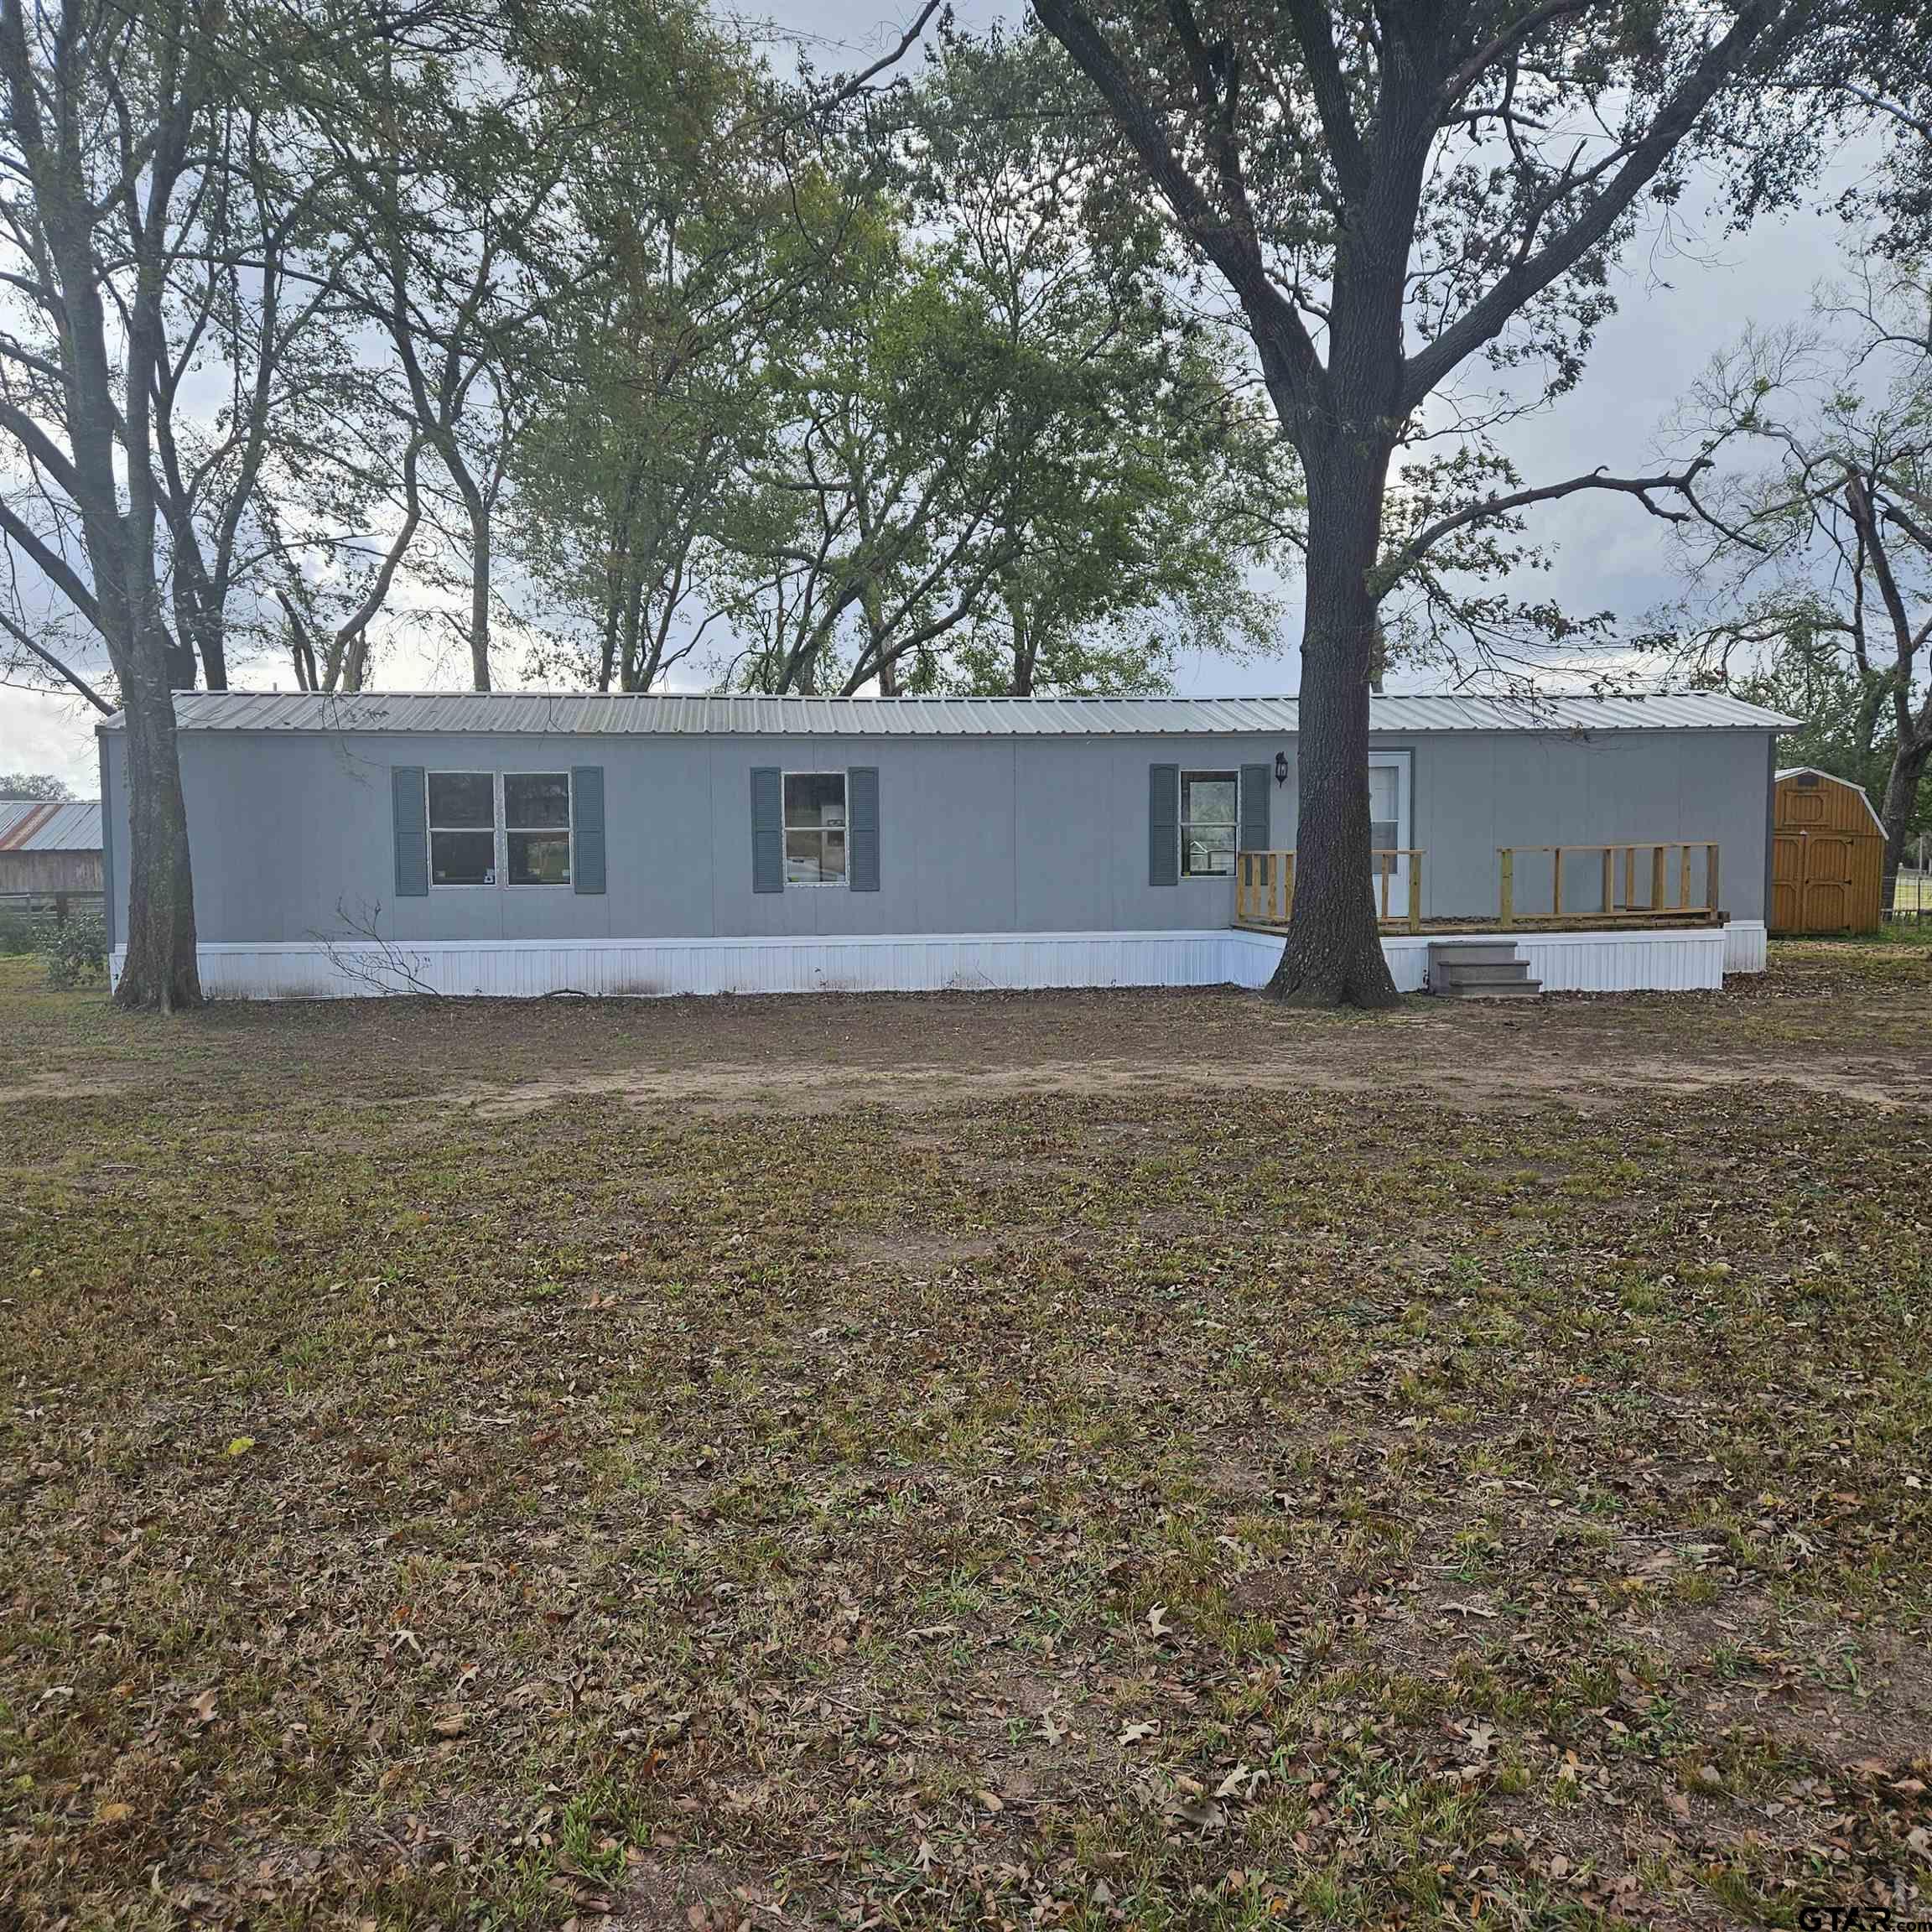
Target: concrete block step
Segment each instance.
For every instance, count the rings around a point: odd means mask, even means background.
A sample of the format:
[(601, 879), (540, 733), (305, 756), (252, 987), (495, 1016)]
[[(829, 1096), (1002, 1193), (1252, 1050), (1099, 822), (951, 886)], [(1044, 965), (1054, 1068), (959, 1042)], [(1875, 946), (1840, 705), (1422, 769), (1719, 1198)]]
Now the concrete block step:
[(1439, 978), (1451, 984), (1468, 984), (1519, 983), (1529, 979), (1528, 963), (1519, 960), (1504, 962), (1472, 963), (1456, 961), (1444, 963), (1437, 969)]
[(1514, 963), (1518, 959), (1518, 948), (1514, 941), (1475, 940), (1449, 942), (1431, 942), (1430, 948), (1431, 964), (1457, 965), (1472, 965)]
[(1520, 958), (1514, 941), (1480, 939), (1432, 943), (1429, 948), (1428, 984), (1440, 996), (1463, 999), (1539, 999), (1541, 995), (1540, 981), (1530, 978), (1528, 963)]

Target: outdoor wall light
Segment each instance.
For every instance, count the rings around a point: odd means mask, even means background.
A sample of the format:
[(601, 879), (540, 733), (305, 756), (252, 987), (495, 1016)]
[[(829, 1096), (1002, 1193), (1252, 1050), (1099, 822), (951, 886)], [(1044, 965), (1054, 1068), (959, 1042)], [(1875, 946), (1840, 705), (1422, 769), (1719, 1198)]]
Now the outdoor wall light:
[(1290, 769), (1289, 761), (1285, 751), (1277, 750), (1274, 762), (1274, 775), (1278, 785), (1285, 785), (1288, 779)]

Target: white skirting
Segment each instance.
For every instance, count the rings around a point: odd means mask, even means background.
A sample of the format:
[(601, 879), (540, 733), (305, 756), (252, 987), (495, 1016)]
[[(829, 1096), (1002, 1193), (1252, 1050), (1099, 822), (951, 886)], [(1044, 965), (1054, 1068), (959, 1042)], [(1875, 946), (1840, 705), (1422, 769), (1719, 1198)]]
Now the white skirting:
[[(1720, 988), (1727, 965), (1724, 929), (1704, 927), (1636, 932), (1624, 931), (1498, 933), (1514, 939), (1519, 956), (1546, 991), (1692, 990)], [(1246, 987), (1265, 984), (1280, 956), (1281, 941), (1273, 936), (1243, 932), (1228, 935), (1236, 947), (1228, 978)], [(1383, 948), (1399, 991), (1420, 992), (1427, 984), (1428, 935), (1389, 934), (1383, 938)]]
[(1768, 932), (1765, 921), (1732, 920), (1725, 928), (1724, 971), (1727, 974), (1758, 974), (1766, 971), (1768, 962)]
[[(203, 989), (214, 999), (333, 998), (413, 993), (517, 998), (565, 992), (613, 996), (861, 991), (917, 991), (1265, 984), (1280, 953), (1279, 937), (1226, 929), (1179, 932), (984, 934), (618, 941), (204, 943), (198, 951)], [(1763, 969), (1764, 927), (1640, 932), (1529, 932), (1513, 935), (1533, 975), (1551, 991), (1683, 990), (1721, 986), (1724, 972)], [(1413, 993), (1426, 984), (1427, 936), (1388, 935), (1383, 944), (1399, 989)], [(117, 948), (112, 964), (117, 978), (124, 956)]]

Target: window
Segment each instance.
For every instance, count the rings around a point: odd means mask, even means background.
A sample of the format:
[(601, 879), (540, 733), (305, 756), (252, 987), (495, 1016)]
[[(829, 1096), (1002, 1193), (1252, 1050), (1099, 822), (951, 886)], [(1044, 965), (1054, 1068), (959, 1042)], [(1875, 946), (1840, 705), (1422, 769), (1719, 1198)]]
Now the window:
[(1180, 816), (1182, 873), (1183, 876), (1224, 876), (1233, 874), (1238, 839), (1238, 775), (1234, 772), (1183, 772), (1181, 776)]
[(569, 886), (571, 881), (571, 791), (569, 773), (512, 773), (430, 771), (426, 775), (432, 885), (453, 886)]
[(493, 886), (496, 880), (495, 784), (491, 773), (431, 771), (427, 777), (432, 883), (439, 886)]
[(504, 818), (506, 834), (508, 882), (513, 886), (568, 886), (571, 880), (571, 784), (567, 773), (505, 775), (503, 781)]
[(847, 878), (846, 813), (846, 776), (843, 773), (785, 773), (783, 779), (785, 875), (787, 885), (843, 885)]

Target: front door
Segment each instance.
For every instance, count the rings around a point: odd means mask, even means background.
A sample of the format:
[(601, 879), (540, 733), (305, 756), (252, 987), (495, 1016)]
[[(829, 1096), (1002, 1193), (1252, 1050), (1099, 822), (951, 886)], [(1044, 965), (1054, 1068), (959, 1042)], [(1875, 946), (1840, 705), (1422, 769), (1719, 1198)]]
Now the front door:
[(1372, 870), (1379, 917), (1405, 917), (1408, 910), (1409, 859), (1396, 852), (1400, 844), (1400, 767), (1392, 764), (1372, 764), (1369, 771)]

